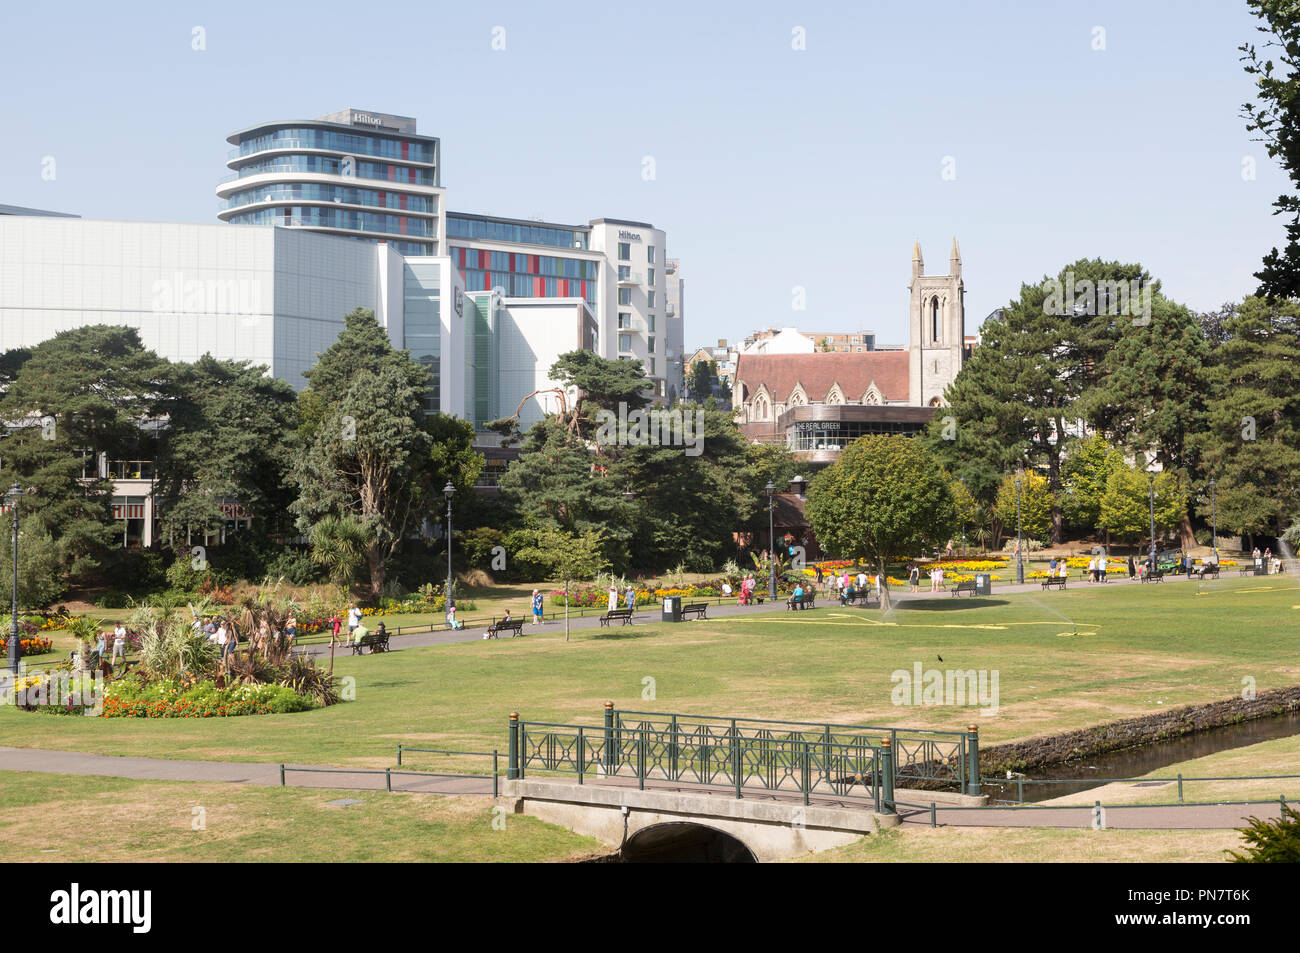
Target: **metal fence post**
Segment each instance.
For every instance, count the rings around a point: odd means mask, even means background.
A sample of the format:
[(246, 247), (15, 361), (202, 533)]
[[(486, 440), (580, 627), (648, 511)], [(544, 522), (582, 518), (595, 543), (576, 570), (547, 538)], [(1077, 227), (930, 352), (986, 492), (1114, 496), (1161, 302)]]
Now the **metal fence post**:
[(897, 814), (896, 807), (894, 801), (894, 770), (891, 738), (882, 738), (880, 757), (881, 757), (882, 793), (880, 809), (883, 814)]
[(1178, 802), (1182, 805), (1184, 799), (1183, 776), (1180, 771), (1178, 774)]
[(392, 792), (391, 775), (391, 768), (385, 768), (386, 784), (386, 790), (390, 793)]
[(936, 804), (932, 800), (930, 807), (930, 825), (933, 829), (937, 827), (936, 810)]
[(637, 729), (638, 734), (637, 747), (637, 769), (638, 785), (639, 789), (644, 790), (645, 785), (646, 761), (645, 734), (645, 728)]
[(973, 796), (979, 796), (981, 787), (979, 768), (978, 724), (970, 724), (968, 728), (968, 775), (967, 794)]
[(499, 796), (499, 765), (498, 750), (493, 748), (493, 797), (496, 798)]
[(679, 778), (679, 751), (677, 739), (678, 730), (677, 717), (674, 713), (671, 719), (670, 726), (669, 757), (669, 762), (670, 780), (676, 780)]
[(615, 763), (613, 755), (614, 737), (614, 704), (612, 700), (606, 700), (604, 707), (604, 753), (602, 761), (606, 775), (613, 775)]
[(731, 766), (734, 784), (734, 794), (737, 799), (742, 798), (741, 756), (735, 718), (731, 722), (730, 742)]
[(579, 725), (577, 740), (577, 750), (575, 758), (575, 764), (580, 785), (584, 783), (585, 751), (585, 728)]
[(809, 805), (810, 771), (810, 755), (808, 743), (806, 741), (802, 743), (802, 764), (801, 776), (803, 800), (804, 805)]
[(511, 712), (509, 718), (508, 754), (507, 779), (518, 779), (520, 761), (518, 712)]
[(279, 767), (280, 775), (280, 785), (284, 787), (286, 783), (285, 778), (285, 766), (282, 762)]
[(403, 747), (402, 743), (398, 743), (397, 748), (397, 763), (399, 767), (402, 765)]

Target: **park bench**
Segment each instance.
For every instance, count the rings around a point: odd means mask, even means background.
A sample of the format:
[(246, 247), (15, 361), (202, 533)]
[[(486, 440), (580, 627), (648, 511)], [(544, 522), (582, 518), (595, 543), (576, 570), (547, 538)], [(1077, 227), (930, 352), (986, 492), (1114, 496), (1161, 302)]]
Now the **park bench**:
[(600, 627), (607, 627), (612, 620), (622, 620), (624, 625), (631, 625), (633, 610), (628, 608), (618, 608), (607, 611), (604, 615), (599, 617)]
[(369, 647), (372, 654), (386, 651), (390, 651), (389, 642), (389, 633), (385, 632), (381, 635), (377, 633), (366, 633), (359, 641), (352, 644), (352, 655), (363, 655), (365, 648)]
[(964, 592), (968, 592), (973, 598), (976, 593), (976, 582), (973, 580), (958, 582), (953, 589), (951, 594), (956, 597)]
[(1042, 588), (1045, 590), (1055, 587), (1063, 590), (1066, 589), (1067, 577), (1061, 576), (1050, 576), (1042, 579)]
[(1218, 565), (1204, 565), (1200, 572), (1200, 577), (1203, 579), (1210, 577), (1217, 579), (1219, 576), (1219, 569)]
[(512, 637), (521, 636), (524, 623), (524, 619), (505, 619), (498, 621), (494, 618), (492, 624), (488, 627), (486, 635), (489, 638), (498, 638), (502, 632), (510, 632)]
[(703, 602), (684, 605), (681, 611), (683, 620), (689, 615), (694, 615), (702, 619), (706, 619), (708, 604)]
[(815, 593), (806, 590), (798, 599), (793, 595), (786, 600), (787, 609), (792, 610), (799, 609), (799, 610), (815, 608)]
[(1163, 582), (1164, 571), (1156, 570), (1145, 572), (1141, 577), (1141, 582), (1145, 583), (1150, 582)]
[(861, 589), (853, 589), (841, 595), (841, 605), (860, 605), (868, 608), (873, 600), (879, 605), (879, 597), (874, 591), (868, 588)]

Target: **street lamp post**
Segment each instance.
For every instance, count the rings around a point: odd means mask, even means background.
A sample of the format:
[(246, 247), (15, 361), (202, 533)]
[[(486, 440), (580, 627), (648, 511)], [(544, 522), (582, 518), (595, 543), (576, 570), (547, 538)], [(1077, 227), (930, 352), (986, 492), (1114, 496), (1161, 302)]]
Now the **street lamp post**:
[(1157, 568), (1156, 559), (1156, 545), (1154, 515), (1154, 474), (1148, 471), (1149, 488), (1150, 529), (1151, 533), (1150, 551), (1149, 555), (1151, 572), (1155, 572)]
[(1017, 545), (1016, 549), (1017, 559), (1017, 584), (1023, 584), (1024, 580), (1022, 548), (1021, 511), (1021, 481), (1018, 475), (1014, 482), (1017, 495)]
[(447, 504), (447, 530), (446, 534), (447, 554), (446, 610), (450, 611), (454, 606), (452, 560), (451, 548), (452, 544), (452, 499), (456, 490), (449, 480), (443, 489)]
[(765, 487), (768, 497), (769, 523), (769, 599), (775, 603), (777, 596), (775, 570), (774, 508), (774, 495), (776, 487), (773, 482), (769, 480)]
[(21, 653), (18, 624), (18, 504), (22, 494), (20, 486), (15, 482), (7, 493), (7, 500), (11, 509), (12, 521), (12, 564), (13, 568), (12, 587), (11, 624), (9, 639), (9, 667), (14, 677), (19, 676)]
[(1209, 485), (1211, 490), (1212, 504), (1212, 549), (1214, 556), (1217, 562), (1217, 513), (1215, 497), (1215, 490), (1217, 483), (1215, 479), (1211, 478)]

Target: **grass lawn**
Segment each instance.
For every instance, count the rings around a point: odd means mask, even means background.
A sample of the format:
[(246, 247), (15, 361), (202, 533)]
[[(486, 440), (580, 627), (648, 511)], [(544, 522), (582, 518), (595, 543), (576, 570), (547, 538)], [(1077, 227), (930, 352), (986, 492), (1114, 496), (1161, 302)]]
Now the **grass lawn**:
[[(977, 721), (986, 744), (1164, 710), (1173, 705), (1235, 697), (1249, 675), (1259, 691), (1300, 682), (1296, 634), (1300, 618), (1300, 587), (1293, 578), (1251, 578), (1144, 586), (1127, 582), (1048, 593), (1009, 594), (974, 600), (943, 596), (890, 611), (826, 608), (800, 613), (769, 612), (679, 625), (639, 624), (632, 628), (576, 631), (567, 645), (554, 624), (519, 639), (398, 650), (388, 655), (338, 658), (336, 673), (355, 678), (356, 701), (315, 712), (218, 720), (151, 720), (48, 717), (0, 707), (0, 745), (181, 758), (298, 762), (379, 767), (393, 763), (396, 743), (505, 750), (507, 714), (516, 709), (527, 719), (599, 724), (605, 698), (630, 709), (955, 729)], [(958, 706), (894, 706), (892, 671), (911, 671), (915, 662), (927, 669), (987, 669), (999, 672), (998, 712)]]
[(888, 829), (843, 847), (807, 855), (800, 862), (907, 863), (973, 863), (1135, 862), (1225, 862), (1224, 850), (1242, 848), (1241, 834), (1233, 830), (1197, 831), (1069, 830), (1053, 829), (925, 827), (914, 829)]
[[(504, 815), (493, 827), (492, 800), (485, 798), (269, 787), (239, 784), (156, 781), (20, 772), (2, 772), (5, 800), (0, 806), (0, 845), (9, 861), (107, 862), (342, 862), (565, 861), (609, 852), (596, 841), (522, 815)], [(363, 803), (332, 807), (325, 802), (350, 797)], [(193, 830), (200, 818), (204, 829)]]

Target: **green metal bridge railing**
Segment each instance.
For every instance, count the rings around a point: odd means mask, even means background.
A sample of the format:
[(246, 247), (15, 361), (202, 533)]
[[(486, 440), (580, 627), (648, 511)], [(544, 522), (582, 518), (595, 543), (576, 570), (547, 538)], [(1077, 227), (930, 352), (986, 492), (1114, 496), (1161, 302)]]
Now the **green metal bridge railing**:
[(878, 812), (893, 813), (895, 781), (910, 780), (955, 784), (960, 793), (979, 783), (977, 728), (956, 732), (723, 718), (666, 713), (617, 711), (607, 702), (603, 726), (521, 721), (517, 712), (510, 716), (507, 778), (524, 779), (529, 773), (574, 774), (581, 785), (588, 777), (633, 779), (642, 790), (648, 781), (730, 788), (738, 799), (747, 790), (799, 794), (806, 805), (812, 796), (864, 799)]

